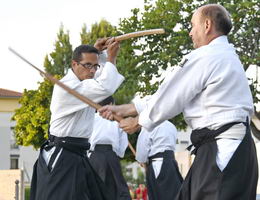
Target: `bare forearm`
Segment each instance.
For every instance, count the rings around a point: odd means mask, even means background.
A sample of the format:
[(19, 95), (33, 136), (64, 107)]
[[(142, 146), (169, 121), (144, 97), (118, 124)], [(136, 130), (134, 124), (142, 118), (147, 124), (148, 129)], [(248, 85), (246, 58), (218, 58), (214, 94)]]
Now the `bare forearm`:
[(136, 116), (138, 114), (136, 109), (134, 105), (135, 104), (121, 104), (123, 105), (119, 105), (117, 106), (120, 111), (119, 111), (121, 116), (123, 117)]
[(120, 116), (124, 118), (127, 117), (133, 117), (138, 115), (137, 111), (134, 105), (135, 104), (124, 104), (120, 105), (108, 105), (101, 107), (98, 111), (102, 117), (110, 120), (114, 120), (113, 114)]

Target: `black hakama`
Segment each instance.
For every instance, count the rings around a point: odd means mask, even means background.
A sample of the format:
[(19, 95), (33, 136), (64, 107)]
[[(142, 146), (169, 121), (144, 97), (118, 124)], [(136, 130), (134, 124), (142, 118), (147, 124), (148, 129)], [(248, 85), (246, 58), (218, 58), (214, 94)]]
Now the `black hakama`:
[(131, 198), (127, 184), (123, 176), (119, 158), (113, 150), (111, 145), (107, 145), (97, 144), (95, 147), (94, 151), (91, 152), (90, 159), (89, 159), (91, 164), (96, 172), (105, 183), (107, 188), (112, 194), (111, 200), (131, 200)]
[[(174, 158), (174, 152), (172, 151), (166, 151), (164, 152), (155, 154), (155, 155), (150, 157), (146, 172), (146, 179), (147, 183), (149, 200), (174, 200), (181, 186), (183, 180), (178, 168), (177, 162)], [(163, 158), (163, 161), (160, 172), (157, 178), (155, 176), (154, 170), (152, 164), (152, 159), (154, 159), (155, 158)]]
[[(51, 136), (49, 141), (48, 141), (42, 146), (39, 157), (34, 166), (33, 176), (31, 186), (30, 200), (111, 200), (109, 193), (106, 189), (104, 184), (92, 168), (86, 155), (86, 151), (90, 146), (86, 139), (65, 137), (66, 138), (59, 138)], [(54, 146), (58, 149), (63, 148), (63, 149), (53, 169), (51, 169), (52, 163), (47, 166), (42, 154), (42, 150), (44, 149), (48, 150)], [(53, 162), (54, 161), (58, 151), (54, 151), (49, 162)]]
[[(196, 152), (196, 156), (191, 168), (184, 181), (177, 199), (180, 200), (256, 200), (256, 191), (258, 176), (258, 166), (255, 145), (253, 141), (248, 123), (246, 124), (246, 134), (223, 171), (218, 168), (216, 161), (216, 156), (218, 151), (215, 137), (237, 123), (231, 123), (220, 128), (220, 129), (213, 131), (206, 128), (196, 131), (196, 133), (192, 133), (191, 139), (193, 144), (195, 144)], [(213, 139), (211, 135), (215, 135)]]

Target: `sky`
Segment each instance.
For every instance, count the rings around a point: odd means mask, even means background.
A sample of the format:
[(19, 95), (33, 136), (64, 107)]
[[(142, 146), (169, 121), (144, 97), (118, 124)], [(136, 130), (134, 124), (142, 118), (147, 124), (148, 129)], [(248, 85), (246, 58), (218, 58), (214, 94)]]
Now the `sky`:
[(80, 34), (84, 22), (89, 30), (91, 25), (103, 19), (105, 19), (113, 25), (117, 25), (120, 19), (131, 16), (131, 8), (143, 8), (143, 0), (56, 0), (0, 0), (0, 54), (1, 58), (0, 75), (0, 88), (3, 88), (21, 92), (25, 89), (37, 89), (38, 85), (37, 82), (43, 80), (37, 71), (11, 53), (8, 49), (10, 46), (36, 66), (43, 70), (44, 57), (53, 51), (55, 42), (57, 38), (57, 34), (61, 24), (63, 24), (65, 30), (69, 30), (71, 42), (74, 48), (80, 44)]

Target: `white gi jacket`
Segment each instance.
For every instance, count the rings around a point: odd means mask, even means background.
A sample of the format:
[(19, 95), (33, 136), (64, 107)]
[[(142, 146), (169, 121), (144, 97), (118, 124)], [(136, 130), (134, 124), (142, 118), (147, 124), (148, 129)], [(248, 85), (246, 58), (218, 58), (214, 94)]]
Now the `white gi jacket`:
[[(55, 85), (53, 90), (52, 99), (50, 107), (51, 113), (50, 130), (50, 134), (59, 137), (76, 137), (89, 138), (92, 132), (94, 120), (95, 109), (73, 96), (63, 89), (57, 85)], [(88, 79), (80, 81), (71, 69), (68, 72), (60, 81), (67, 86), (85, 96), (95, 102), (99, 102), (113, 94), (123, 81), (124, 77), (118, 72), (116, 67), (110, 62), (105, 62), (106, 58), (106, 53), (100, 54), (99, 62), (102, 66), (100, 70), (96, 73), (97, 75), (95, 79)], [(47, 164), (48, 164), (50, 158), (55, 149), (55, 147), (48, 151), (43, 150), (43, 156)], [(61, 150), (55, 160), (53, 164), (52, 169), (54, 167), (60, 154), (63, 151)]]
[[(232, 44), (229, 44), (226, 36), (220, 36), (212, 41), (207, 45), (200, 47), (184, 57), (183, 66), (179, 68), (176, 73), (170, 73), (156, 93), (152, 97), (147, 108), (139, 116), (139, 124), (145, 128), (151, 130), (163, 121), (171, 118), (183, 112), (185, 120), (192, 129), (198, 129), (206, 127), (210, 129), (216, 129), (227, 123), (238, 121), (246, 122), (246, 118), (251, 116), (253, 112), (253, 103), (251, 94), (243, 67), (235, 50)], [(221, 140), (217, 141), (220, 152), (230, 152), (229, 155), (221, 156), (226, 160), (221, 168), (226, 165), (238, 145), (220, 145), (219, 144)], [(221, 135), (230, 135), (223, 138), (229, 138), (233, 136), (237, 139), (242, 139), (245, 133), (243, 126), (239, 133), (232, 131), (233, 127)], [(228, 146), (224, 149), (220, 150), (224, 146)]]
[(95, 116), (93, 131), (89, 140), (89, 141), (91, 145), (90, 151), (94, 151), (96, 145), (99, 144), (108, 144), (112, 145), (113, 150), (119, 157), (123, 158), (125, 153), (125, 151), (128, 145), (128, 140), (127, 133), (126, 133), (120, 128), (119, 127), (117, 122), (108, 120), (103, 118), (98, 114), (100, 113), (96, 113)]
[[(141, 163), (145, 163), (148, 162), (148, 157), (150, 157), (160, 152), (165, 152), (163, 151), (170, 150), (175, 151), (176, 142), (177, 136), (177, 131), (175, 127), (172, 123), (168, 121), (164, 121), (159, 125), (149, 132), (145, 129), (143, 127), (137, 139), (136, 152), (136, 160)], [(163, 160), (163, 158), (154, 158), (152, 163), (155, 174), (156, 179), (157, 178), (160, 172)]]
[(183, 112), (186, 121), (193, 130), (207, 127), (211, 129), (217, 128), (227, 123), (238, 121), (246, 121), (246, 117), (252, 115), (253, 111), (253, 103), (251, 94), (243, 67), (235, 50), (232, 44), (229, 44), (226, 36), (221, 36), (212, 41), (210, 44), (201, 47), (193, 51), (184, 58), (187, 62), (176, 72), (169, 75), (158, 90), (152, 97), (151, 102), (146, 110), (141, 113), (139, 117), (139, 123), (149, 131), (163, 121), (173, 117)]
[[(160, 152), (165, 152), (163, 151), (170, 150), (175, 151), (177, 136), (177, 130), (175, 126), (170, 122), (168, 121), (164, 121), (156, 127), (151, 131), (147, 131), (146, 129), (142, 128), (137, 140), (136, 151), (136, 160), (141, 163), (145, 163), (148, 162), (148, 158)], [(135, 107), (138, 113), (140, 113), (147, 107), (149, 100), (150, 97), (138, 100), (136, 99), (134, 102)], [(154, 158), (152, 164), (155, 173), (155, 177), (157, 178), (160, 172), (163, 161), (163, 158)]]
[[(95, 109), (73, 96), (63, 89), (56, 85), (54, 87), (50, 109), (51, 111), (50, 134), (59, 137), (64, 137), (68, 136), (73, 137), (78, 137), (89, 138), (92, 132), (94, 120)], [(111, 62), (106, 62), (101, 74), (97, 78), (93, 79), (87, 79), (80, 81), (70, 68), (67, 75), (63, 77), (60, 81), (72, 89), (76, 91), (90, 99), (96, 103), (101, 101), (109, 96), (113, 94), (123, 81), (124, 77), (120, 74), (118, 72), (115, 66)]]

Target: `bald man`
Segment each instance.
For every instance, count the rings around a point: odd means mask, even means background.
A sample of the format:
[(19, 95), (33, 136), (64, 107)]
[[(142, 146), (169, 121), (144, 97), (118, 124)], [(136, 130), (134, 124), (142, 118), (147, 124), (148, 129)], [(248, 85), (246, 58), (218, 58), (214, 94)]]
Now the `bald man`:
[[(189, 35), (192, 39), (195, 50), (185, 56), (181, 65), (176, 73), (170, 73), (158, 90), (152, 97), (149, 102), (147, 108), (142, 111), (137, 117), (127, 118), (121, 121), (120, 127), (129, 133), (133, 133), (142, 127), (150, 131), (162, 122), (183, 112), (186, 121), (192, 129), (191, 140), (194, 148), (192, 152), (196, 155), (195, 159), (176, 199), (181, 200), (249, 200), (256, 198), (256, 189), (258, 177), (258, 168), (255, 147), (251, 134), (249, 124), (250, 118), (253, 112), (253, 102), (247, 79), (242, 65), (233, 45), (228, 42), (227, 36), (232, 27), (231, 20), (229, 14), (224, 7), (216, 4), (209, 4), (199, 8), (193, 15), (191, 20), (192, 28)], [(99, 110), (103, 116), (111, 118), (111, 111), (124, 116), (133, 116), (137, 113), (133, 105), (126, 105), (105, 107)]]

